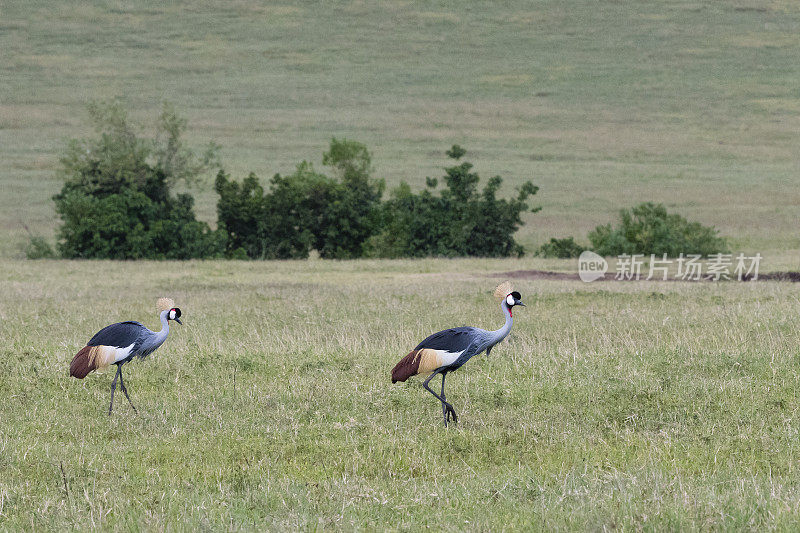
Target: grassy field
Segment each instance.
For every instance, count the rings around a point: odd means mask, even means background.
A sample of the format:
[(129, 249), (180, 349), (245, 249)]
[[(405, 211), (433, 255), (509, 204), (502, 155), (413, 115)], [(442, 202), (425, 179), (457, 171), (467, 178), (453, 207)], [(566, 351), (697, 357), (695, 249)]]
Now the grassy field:
[[(286, 530), (290, 529), (579, 530), (797, 530), (800, 526), (800, 283), (595, 283), (519, 280), (525, 302), (507, 342), (448, 378), (448, 395), (459, 414), (459, 425), (444, 429), (439, 404), (416, 381), (392, 386), (388, 373), (399, 358), (430, 332), (464, 324), (496, 329), (503, 320), (490, 295), (502, 272), (535, 268), (575, 272), (574, 261), (478, 260), (132, 263), (19, 261), (27, 229), (52, 239), (56, 225), (51, 197), (59, 189), (58, 158), (67, 139), (90, 134), (85, 106), (91, 100), (121, 97), (147, 131), (166, 100), (188, 117), (191, 143), (220, 143), (225, 167), (237, 177), (290, 172), (302, 158), (318, 162), (332, 135), (360, 140), (373, 149), (376, 172), (392, 186), (404, 179), (418, 187), (448, 164), (442, 153), (453, 143), (463, 144), (482, 176), (503, 175), (507, 192), (527, 178), (542, 188), (518, 240), (529, 249), (554, 236), (578, 236), (639, 201), (657, 201), (694, 220), (715, 225), (730, 239), (732, 251), (763, 254), (762, 270), (799, 270), (800, 5), (788, 1), (638, 2), (263, 2), (0, 2), (0, 441), (0, 530)], [(156, 328), (154, 301), (160, 295), (174, 296), (186, 319), (156, 354), (126, 368), (126, 382), (141, 414), (135, 415), (120, 394), (112, 418), (106, 416), (112, 374), (69, 379), (68, 362), (96, 330), (113, 321), (134, 319)], [(199, 216), (213, 223), (215, 198), (208, 182), (197, 192)]]
[[(443, 429), (439, 404), (415, 382), (392, 386), (388, 373), (396, 361), (426, 335), (443, 327), (468, 324), (495, 329), (503, 320), (490, 295), (500, 271), (530, 266), (530, 261), (195, 262), (191, 263), (31, 262), (0, 261), (0, 521), (0, 530), (134, 529), (421, 529), (447, 530), (562, 529), (708, 529), (796, 530), (799, 526), (800, 332), (800, 285), (780, 283), (642, 283), (518, 282), (528, 308), (517, 311), (511, 337), (488, 357), (479, 356), (448, 379), (448, 396), (461, 416), (458, 426)], [(184, 327), (175, 326), (164, 346), (144, 362), (128, 365), (126, 382), (140, 413), (136, 417), (120, 394), (112, 418), (106, 416), (112, 374), (92, 375), (82, 382), (66, 376), (70, 358), (99, 327), (119, 319), (138, 319), (155, 328), (154, 299), (163, 293), (173, 296), (184, 312)]]
[[(642, 201), (661, 201), (690, 218), (718, 226), (738, 251), (800, 251), (798, 173), (800, 5), (789, 1), (647, 2), (440, 2), (364, 1), (271, 3), (246, 1), (181, 4), (157, 2), (5, 2), (0, 13), (0, 257), (18, 256), (26, 224), (33, 232), (51, 236), (55, 224), (50, 197), (58, 189), (57, 160), (65, 139), (88, 134), (84, 104), (93, 99), (123, 97), (142, 124), (152, 124), (163, 99), (171, 101), (190, 118), (190, 138), (200, 144), (212, 139), (221, 144), (227, 168), (240, 177), (253, 170), (263, 178), (291, 170), (302, 158), (317, 161), (332, 135), (364, 141), (374, 152), (377, 172), (393, 185), (403, 178), (419, 187), (427, 175), (440, 176), (444, 150), (455, 141), (467, 147), (484, 178), (501, 173), (510, 187), (529, 178), (542, 187), (537, 200), (544, 207), (518, 235), (529, 248), (553, 236), (585, 236), (587, 230), (614, 217), (618, 209)], [(200, 195), (199, 210), (204, 219), (214, 220), (214, 197), (208, 185)]]

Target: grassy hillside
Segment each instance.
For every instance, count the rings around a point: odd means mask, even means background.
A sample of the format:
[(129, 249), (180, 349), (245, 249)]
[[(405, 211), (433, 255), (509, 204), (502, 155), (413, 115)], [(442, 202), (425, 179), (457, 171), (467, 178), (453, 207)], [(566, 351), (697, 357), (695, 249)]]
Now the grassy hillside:
[[(44, 530), (87, 529), (369, 529), (497, 530), (508, 529), (797, 529), (799, 522), (798, 444), (800, 397), (798, 365), (800, 285), (781, 283), (593, 283), (545, 281), (517, 283), (528, 308), (518, 310), (509, 340), (447, 378), (448, 398), (459, 412), (459, 425), (444, 429), (439, 405), (416, 381), (392, 386), (388, 374), (395, 362), (427, 334), (444, 327), (467, 324), (495, 329), (503, 320), (490, 295), (499, 270), (523, 267), (522, 261), (438, 261), (126, 263), (100, 262), (0, 262), (0, 397), (0, 528)], [(126, 384), (141, 414), (135, 416), (120, 393), (111, 419), (106, 416), (112, 374), (92, 375), (81, 382), (66, 375), (70, 359), (97, 329), (113, 321), (136, 318), (155, 328), (154, 298), (170, 293), (184, 311), (184, 326), (174, 326), (165, 345), (147, 360), (126, 367)]]
[[(374, 151), (377, 171), (392, 184), (404, 179), (421, 186), (426, 175), (438, 176), (446, 162), (442, 152), (455, 141), (467, 147), (483, 176), (502, 174), (509, 185), (531, 177), (542, 188), (538, 200), (544, 207), (520, 233), (522, 243), (531, 247), (551, 236), (584, 236), (587, 230), (614, 217), (617, 209), (645, 200), (662, 201), (690, 218), (718, 226), (742, 252), (800, 250), (798, 172), (800, 9), (795, 2), (504, 2), (415, 3), (387, 2), (262, 3), (246, 2), (196, 2), (189, 6), (137, 1), (135, 8), (118, 2), (13, 2), (0, 7), (0, 249), (0, 256), (16, 255), (26, 226), (50, 236), (54, 223), (50, 197), (60, 186), (54, 174), (63, 140), (88, 133), (84, 105), (88, 100), (123, 96), (144, 125), (153, 120), (162, 100), (173, 101), (190, 119), (191, 138), (199, 143), (214, 139), (222, 145), (227, 167), (240, 177), (251, 170), (263, 177), (291, 170), (300, 159), (318, 160), (330, 136), (345, 136), (366, 142)], [(201, 216), (212, 221), (214, 198), (208, 186), (200, 201)]]

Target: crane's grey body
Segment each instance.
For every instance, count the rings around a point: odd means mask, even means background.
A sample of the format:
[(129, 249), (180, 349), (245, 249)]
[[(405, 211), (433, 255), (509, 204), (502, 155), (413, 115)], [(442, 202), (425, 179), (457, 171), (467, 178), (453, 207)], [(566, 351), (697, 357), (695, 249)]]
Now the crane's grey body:
[(506, 317), (506, 322), (500, 329), (492, 331), (474, 327), (465, 327), (453, 328), (436, 333), (423, 340), (415, 349), (431, 349), (444, 350), (451, 353), (460, 353), (454, 362), (442, 366), (435, 370), (445, 369), (449, 371), (456, 370), (465, 364), (469, 359), (486, 351), (488, 356), (493, 347), (505, 339), (510, 332), (513, 325), (513, 315), (504, 300), (500, 306)]
[(104, 328), (92, 337), (86, 346), (96, 346), (100, 345), (117, 347), (119, 359), (115, 360), (113, 364), (121, 365), (131, 360), (135, 357), (145, 358), (163, 344), (169, 333), (169, 309), (160, 313), (162, 329), (156, 333), (138, 322), (129, 321), (112, 324)]
[[(418, 344), (416, 348), (399, 361), (392, 371), (392, 382), (405, 381), (411, 376), (426, 372), (432, 372), (424, 382), (423, 387), (442, 402), (445, 427), (451, 416), (454, 422), (458, 419), (454, 409), (446, 400), (444, 392), (444, 383), (447, 373), (458, 369), (473, 357), (485, 351), (488, 355), (495, 346), (508, 336), (513, 325), (513, 317), (512, 308), (517, 305), (526, 305), (521, 302), (519, 293), (511, 290), (508, 283), (508, 293), (503, 292), (499, 296), (503, 296), (500, 306), (505, 318), (505, 324), (497, 330), (491, 331), (473, 327), (463, 327), (453, 328), (434, 333)], [(441, 393), (437, 394), (428, 385), (432, 378), (440, 373), (442, 377)], [(505, 287), (501, 285), (496, 291)]]
[[(83, 349), (76, 354), (70, 366), (70, 375), (82, 380), (92, 371), (114, 365), (118, 367), (113, 381), (109, 415), (113, 408), (113, 401), (118, 379), (121, 389), (136, 412), (125, 385), (122, 374), (122, 366), (136, 357), (144, 358), (153, 352), (163, 344), (169, 333), (169, 320), (175, 320), (180, 324), (180, 308), (172, 307), (160, 311), (161, 330), (156, 332), (135, 321), (120, 322), (107, 326), (94, 335)], [(173, 305), (172, 299), (161, 299), (158, 304), (166, 303)]]

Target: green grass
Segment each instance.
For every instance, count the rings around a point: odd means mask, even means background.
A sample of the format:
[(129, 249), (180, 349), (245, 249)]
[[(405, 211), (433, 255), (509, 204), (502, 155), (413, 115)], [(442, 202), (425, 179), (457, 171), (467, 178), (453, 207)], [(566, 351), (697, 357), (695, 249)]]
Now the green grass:
[[(501, 173), (508, 189), (530, 178), (539, 186), (540, 213), (529, 215), (518, 239), (530, 249), (554, 236), (578, 236), (639, 201), (659, 201), (692, 220), (718, 226), (736, 252), (763, 253), (765, 270), (800, 269), (798, 172), (800, 7), (794, 2), (424, 2), (259, 3), (244, 1), (222, 3), (17, 2), (0, 5), (0, 417), (0, 530), (129, 529), (431, 529), (452, 530), (554, 529), (795, 530), (800, 526), (798, 481), (800, 286), (781, 283), (597, 283), (530, 281), (518, 283), (526, 303), (507, 342), (448, 378), (448, 396), (460, 415), (459, 425), (444, 430), (438, 403), (415, 382), (391, 386), (389, 369), (427, 333), (459, 324), (496, 327), (501, 319), (489, 295), (501, 271), (535, 268), (574, 271), (574, 262), (473, 260), (144, 263), (17, 261), (27, 228), (52, 239), (56, 223), (50, 198), (59, 189), (58, 160), (66, 139), (90, 134), (84, 104), (120, 95), (141, 123), (150, 126), (164, 99), (173, 102), (189, 119), (189, 139), (197, 144), (216, 140), (233, 175), (286, 173), (303, 158), (318, 162), (331, 136), (359, 139), (373, 149), (376, 171), (392, 185), (441, 175), (448, 146), (461, 143), (484, 178)], [(112, 418), (106, 416), (111, 374), (93, 375), (81, 382), (67, 377), (68, 361), (96, 330), (113, 321), (135, 318), (155, 328), (153, 300), (167, 293), (184, 309), (185, 322), (148, 361), (128, 366), (125, 379), (141, 414), (135, 417), (121, 395)], [(197, 194), (200, 217), (213, 222), (215, 198), (208, 183)]]
[[(554, 236), (584, 237), (588, 230), (615, 217), (618, 209), (644, 201), (660, 201), (691, 219), (718, 226), (738, 251), (767, 253), (800, 249), (796, 224), (798, 217), (797, 133), (800, 129), (800, 72), (798, 68), (800, 9), (795, 2), (595, 2), (395, 2), (260, 3), (245, 0), (237, 2), (196, 2), (190, 5), (139, 2), (133, 7), (116, 2), (11, 2), (0, 7), (0, 222), (0, 256), (17, 256), (26, 235), (21, 225), (51, 238), (55, 224), (50, 196), (58, 190), (57, 159), (65, 139), (88, 134), (84, 104), (91, 100), (123, 96), (142, 124), (152, 123), (163, 99), (171, 101), (190, 118), (190, 139), (199, 143), (213, 139), (222, 145), (227, 168), (240, 177), (252, 170), (265, 179), (277, 172), (289, 172), (302, 158), (317, 161), (332, 135), (365, 141), (374, 152), (377, 172), (393, 185), (403, 178), (420, 187), (426, 176), (439, 176), (446, 161), (442, 152), (455, 141), (467, 147), (482, 176), (504, 175), (509, 189), (529, 178), (540, 186), (541, 213), (530, 215), (518, 238), (530, 248)], [(199, 198), (200, 216), (213, 222), (215, 198), (208, 183)]]
[[(517, 311), (511, 337), (488, 357), (480, 356), (448, 378), (448, 398), (459, 412), (459, 425), (444, 429), (439, 405), (416, 381), (392, 386), (388, 374), (395, 362), (429, 332), (464, 324), (495, 328), (502, 319), (490, 295), (497, 272), (531, 266), (531, 261), (427, 260), (423, 261), (114, 263), (4, 260), (0, 270), (0, 529), (62, 530), (67, 529), (422, 529), (446, 530), (561, 529), (683, 529), (796, 530), (800, 524), (800, 485), (798, 481), (800, 285), (780, 283), (642, 283), (518, 282), (528, 308)], [(184, 327), (175, 326), (164, 346), (147, 360), (126, 366), (126, 383), (141, 414), (135, 416), (120, 394), (112, 418), (106, 416), (112, 374), (94, 375), (80, 382), (66, 375), (71, 357), (97, 329), (115, 320), (136, 319), (155, 328), (154, 298), (171, 294), (184, 312)]]

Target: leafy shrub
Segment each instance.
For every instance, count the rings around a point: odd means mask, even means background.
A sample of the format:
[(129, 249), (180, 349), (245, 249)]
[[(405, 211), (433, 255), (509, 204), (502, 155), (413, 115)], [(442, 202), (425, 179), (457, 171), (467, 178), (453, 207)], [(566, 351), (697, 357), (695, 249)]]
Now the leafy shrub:
[(24, 248), (24, 252), (27, 259), (48, 259), (55, 258), (56, 256), (55, 252), (50, 244), (44, 237), (37, 235), (32, 235)]
[[(383, 208), (383, 231), (371, 238), (367, 246), (367, 254), (374, 257), (476, 256), (490, 257), (521, 256), (525, 251), (512, 236), (522, 224), (521, 214), (528, 209), (527, 199), (539, 190), (529, 181), (520, 188), (516, 199), (499, 199), (495, 196), (503, 181), (499, 176), (491, 178), (482, 191), (478, 191), (479, 176), (467, 161), (446, 169), (444, 180), (447, 188), (435, 195), (439, 180), (427, 178), (427, 189), (415, 194), (405, 182), (395, 189)], [(455, 144), (446, 154), (457, 161), (467, 152)]]
[(65, 258), (154, 259), (182, 259), (216, 257), (222, 254), (226, 237), (224, 232), (210, 230), (207, 224), (197, 221), (193, 209), (193, 198), (188, 194), (172, 195), (171, 188), (179, 182), (191, 185), (197, 181), (201, 173), (213, 164), (214, 152), (213, 146), (200, 160), (183, 145), (180, 138), (186, 124), (167, 106), (161, 114), (157, 136), (152, 140), (137, 136), (128, 120), (124, 109), (117, 101), (109, 104), (95, 104), (89, 108), (99, 137), (95, 139), (71, 142), (61, 162), (65, 181), (60, 193), (54, 196), (56, 212), (63, 222), (58, 232), (58, 250)]
[(548, 258), (578, 258), (585, 248), (575, 242), (573, 237), (569, 237), (560, 239), (551, 237), (550, 241), (542, 245), (536, 253), (537, 256)]
[(323, 258), (347, 259), (362, 256), (364, 243), (368, 237), (377, 231), (380, 220), (380, 201), (384, 187), (383, 182), (371, 178), (371, 157), (365, 146), (356, 142), (333, 138), (328, 152), (323, 155), (323, 163), (332, 168), (336, 176), (332, 178), (317, 172), (309, 162), (302, 162), (293, 174), (287, 176), (275, 175), (270, 182), (269, 190), (265, 192), (253, 174), (238, 184), (222, 172), (217, 177), (215, 188), (220, 197), (218, 203), (218, 226), (229, 233), (227, 253), (230, 257), (240, 249), (250, 258), (306, 258), (311, 249), (316, 249)]
[(234, 257), (266, 258), (270, 242), (265, 235), (266, 210), (264, 200), (264, 192), (256, 176), (252, 173), (240, 183), (231, 180), (225, 172), (220, 169), (215, 181), (215, 190), (219, 196), (217, 203), (218, 229), (227, 231), (226, 256)]
[[(122, 188), (120, 192), (103, 196), (88, 194), (66, 187), (60, 194), (55, 196), (56, 210), (63, 222), (59, 232), (59, 251), (64, 258), (128, 259), (183, 259), (217, 257), (221, 256), (226, 238), (224, 232), (209, 230), (207, 223), (196, 221), (193, 209), (193, 198), (187, 194), (172, 196), (166, 190), (166, 183), (163, 174), (155, 173), (148, 182), (149, 187), (142, 191), (130, 187)], [(158, 191), (152, 182), (160, 184), (164, 190)]]
[(616, 228), (609, 224), (596, 227), (588, 236), (596, 253), (605, 256), (611, 256), (623, 254), (650, 254), (676, 256), (682, 253), (708, 255), (727, 251), (726, 239), (719, 237), (715, 228), (688, 221), (678, 214), (668, 214), (663, 204), (644, 203), (629, 210), (622, 209), (620, 213), (620, 223)]
[(315, 237), (314, 246), (322, 258), (347, 259), (361, 257), (364, 252), (363, 247), (368, 238), (379, 231), (381, 219), (381, 201), (385, 186), (383, 180), (372, 178), (371, 155), (363, 144), (357, 142), (344, 140), (339, 141), (334, 138), (331, 142), (329, 151), (323, 155), (323, 164), (332, 168), (338, 178), (325, 189), (319, 188), (312, 208), (316, 207), (317, 216), (312, 231)]

